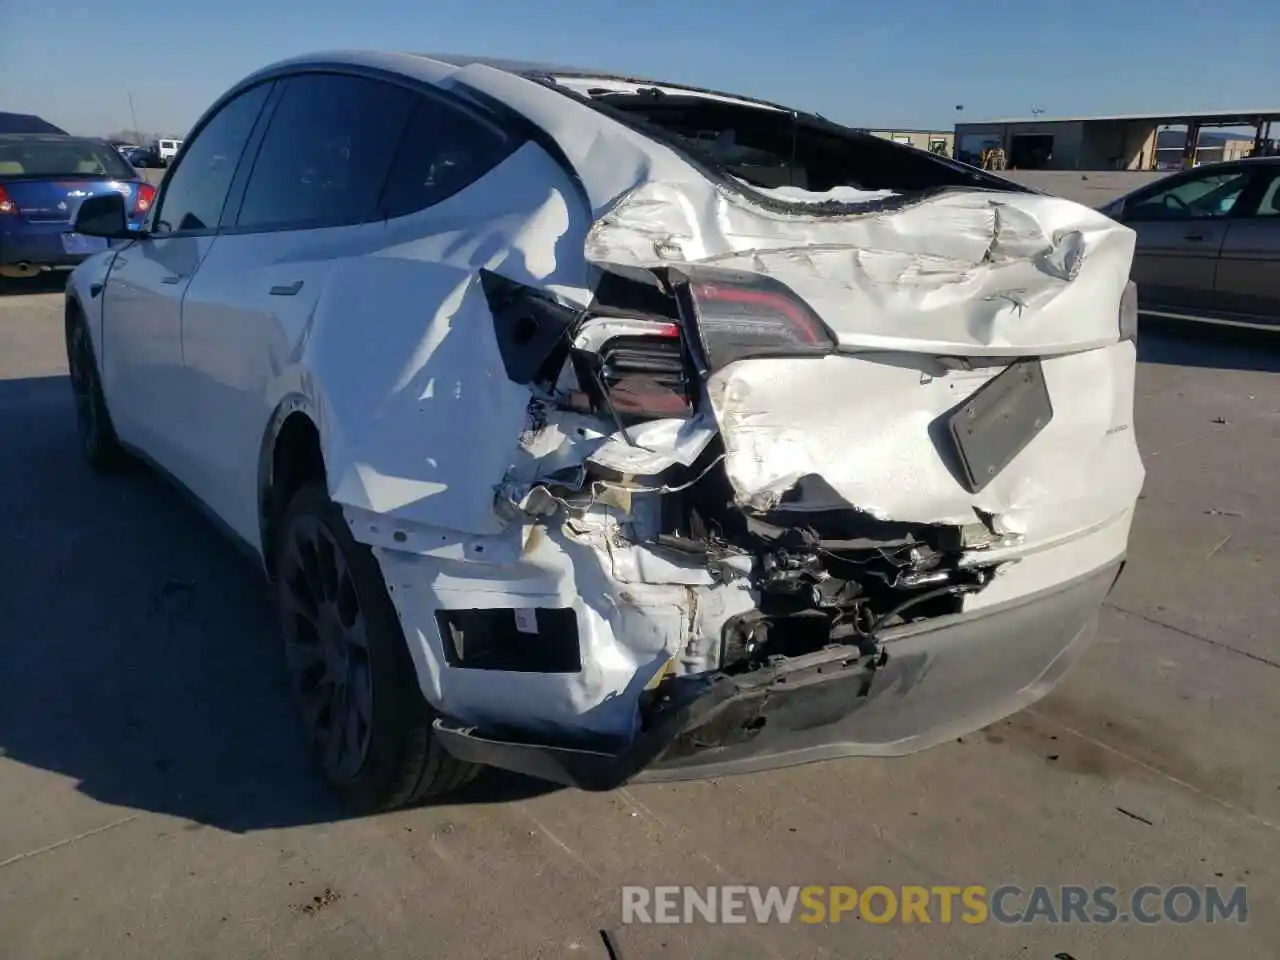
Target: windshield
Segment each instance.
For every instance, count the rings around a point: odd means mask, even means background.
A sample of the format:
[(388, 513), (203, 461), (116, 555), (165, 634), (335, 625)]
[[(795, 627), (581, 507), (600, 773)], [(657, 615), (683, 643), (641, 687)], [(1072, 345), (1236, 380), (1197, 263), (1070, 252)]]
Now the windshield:
[(859, 191), (907, 192), (962, 185), (1019, 191), (1016, 185), (930, 153), (898, 145), (815, 116), (698, 94), (671, 93), (657, 89), (622, 92), (601, 89), (589, 91), (593, 102), (632, 125), (658, 135), (695, 157), (753, 187), (768, 191), (786, 187), (823, 195), (849, 187)]
[(63, 139), (33, 139), (0, 142), (0, 176), (21, 177), (88, 177), (133, 178), (134, 172), (116, 151), (105, 145), (89, 140)]

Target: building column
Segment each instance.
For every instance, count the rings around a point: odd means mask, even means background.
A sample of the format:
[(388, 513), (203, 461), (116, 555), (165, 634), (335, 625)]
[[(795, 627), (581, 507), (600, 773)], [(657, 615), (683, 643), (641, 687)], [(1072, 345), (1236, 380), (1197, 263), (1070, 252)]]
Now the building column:
[(1187, 124), (1187, 135), (1183, 150), (1182, 167), (1189, 168), (1194, 166), (1198, 148), (1198, 143), (1201, 126), (1200, 121), (1193, 121)]

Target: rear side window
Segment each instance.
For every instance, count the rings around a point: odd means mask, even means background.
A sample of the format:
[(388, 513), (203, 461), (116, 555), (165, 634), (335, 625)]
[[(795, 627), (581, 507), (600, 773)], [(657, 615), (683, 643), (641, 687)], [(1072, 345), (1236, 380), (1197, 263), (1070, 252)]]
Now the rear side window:
[(0, 142), (0, 175), (35, 177), (97, 177), (132, 178), (134, 174), (113, 148), (93, 141), (67, 138), (31, 137)]
[(267, 83), (249, 89), (222, 107), (196, 135), (178, 165), (174, 167), (165, 187), (154, 222), (154, 232), (193, 231), (211, 231), (217, 227), (226, 196), (246, 142), (273, 85)]
[(516, 141), (497, 127), (435, 98), (423, 96), (419, 99), (387, 181), (381, 206), (387, 217), (401, 216), (433, 205), (460, 191), (484, 175), (514, 149)]
[(290, 78), (274, 112), (251, 172), (236, 223), (239, 228), (284, 229), (344, 224), (380, 219), (377, 200), (418, 97), (412, 91), (376, 80), (335, 74), (306, 74)]

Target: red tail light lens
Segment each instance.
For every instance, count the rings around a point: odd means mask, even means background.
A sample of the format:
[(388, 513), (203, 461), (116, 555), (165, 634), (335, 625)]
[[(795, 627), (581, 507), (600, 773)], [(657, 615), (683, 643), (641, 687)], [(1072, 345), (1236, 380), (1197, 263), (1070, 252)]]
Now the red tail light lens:
[(1138, 292), (1136, 282), (1128, 282), (1122, 295), (1119, 313), (1119, 327), (1121, 340), (1128, 340), (1136, 342), (1138, 335)]
[(144, 214), (149, 211), (156, 195), (156, 187), (149, 183), (143, 183), (139, 185), (135, 198), (134, 214)]
[(3, 186), (0, 186), (0, 215), (15, 215), (19, 213), (18, 206), (8, 195)]
[(713, 268), (699, 268), (686, 275), (683, 285), (677, 281), (677, 290), (683, 292), (681, 305), (697, 330), (708, 368), (714, 370), (738, 360), (754, 357), (824, 356), (835, 350), (835, 338), (810, 307), (784, 284), (768, 276)]

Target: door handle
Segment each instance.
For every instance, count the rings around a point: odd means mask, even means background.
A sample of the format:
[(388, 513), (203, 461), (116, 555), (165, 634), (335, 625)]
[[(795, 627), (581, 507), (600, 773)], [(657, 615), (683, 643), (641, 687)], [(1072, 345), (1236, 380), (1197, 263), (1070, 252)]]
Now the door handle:
[(171, 285), (177, 284), (183, 279), (183, 275), (167, 275), (161, 278), (161, 283)]
[(1192, 242), (1199, 242), (1207, 239), (1207, 235), (1203, 232), (1193, 232), (1185, 235), (1185, 239)]
[(297, 294), (304, 287), (304, 281), (298, 280), (289, 284), (274, 285), (270, 289), (270, 295), (277, 296), (292, 296)]

